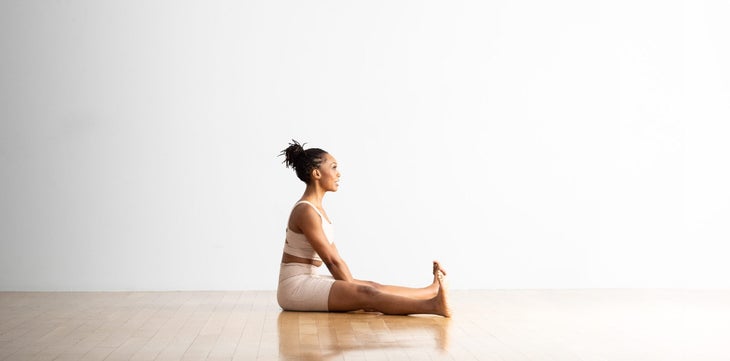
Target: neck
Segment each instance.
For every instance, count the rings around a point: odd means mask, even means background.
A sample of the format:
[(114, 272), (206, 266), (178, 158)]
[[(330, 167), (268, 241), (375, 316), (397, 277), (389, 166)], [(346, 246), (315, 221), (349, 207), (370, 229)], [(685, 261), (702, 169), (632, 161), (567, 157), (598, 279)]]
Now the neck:
[(303, 196), (302, 194), (301, 200), (305, 200), (310, 202), (317, 206), (317, 207), (322, 208), (322, 202), (325, 192), (322, 188), (320, 188), (315, 185), (308, 185), (305, 190)]

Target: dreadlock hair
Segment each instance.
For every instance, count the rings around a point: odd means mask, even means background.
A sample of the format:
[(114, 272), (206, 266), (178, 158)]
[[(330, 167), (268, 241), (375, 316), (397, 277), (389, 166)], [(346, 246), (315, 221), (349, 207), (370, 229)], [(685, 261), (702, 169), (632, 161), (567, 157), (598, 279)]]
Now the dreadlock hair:
[(318, 148), (310, 148), (305, 150), (303, 146), (307, 143), (301, 144), (292, 138), (292, 141), (286, 149), (282, 150), (279, 156), (285, 156), (284, 162), (287, 168), (293, 168), (295, 171), (298, 178), (306, 184), (310, 184), (311, 180), (311, 173), (313, 169), (319, 168), (327, 152)]

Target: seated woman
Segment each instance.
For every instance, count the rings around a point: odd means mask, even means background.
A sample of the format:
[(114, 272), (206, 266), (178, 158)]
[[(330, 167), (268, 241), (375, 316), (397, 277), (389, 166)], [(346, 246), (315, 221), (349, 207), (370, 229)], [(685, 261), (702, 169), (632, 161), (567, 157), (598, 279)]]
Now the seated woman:
[[(450, 317), (451, 313), (447, 300), (447, 293), (444, 282), (445, 272), (437, 261), (433, 262), (433, 283), (422, 288), (383, 285), (370, 281), (356, 280), (352, 275), (347, 265), (340, 255), (334, 242), (332, 225), (321, 203), (325, 193), (337, 191), (340, 176), (335, 158), (327, 152), (317, 148), (304, 149), (300, 143), (294, 141), (280, 154), (285, 156), (284, 164), (294, 169), (298, 178), (307, 185), (301, 199), (294, 205), (289, 218), (280, 270), (277, 298), (282, 309), (292, 311), (336, 311), (343, 312), (360, 310), (373, 311), (395, 315), (418, 314), (432, 314)], [(316, 270), (324, 263), (332, 276), (319, 275)]]

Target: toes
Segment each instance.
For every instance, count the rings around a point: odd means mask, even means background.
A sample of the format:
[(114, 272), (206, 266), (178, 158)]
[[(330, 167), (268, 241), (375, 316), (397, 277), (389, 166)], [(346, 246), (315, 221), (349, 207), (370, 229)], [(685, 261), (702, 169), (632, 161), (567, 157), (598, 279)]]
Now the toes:
[(446, 275), (446, 271), (443, 269), (438, 261), (433, 261), (434, 273), (435, 273), (438, 271), (442, 273), (444, 274), (442, 275)]

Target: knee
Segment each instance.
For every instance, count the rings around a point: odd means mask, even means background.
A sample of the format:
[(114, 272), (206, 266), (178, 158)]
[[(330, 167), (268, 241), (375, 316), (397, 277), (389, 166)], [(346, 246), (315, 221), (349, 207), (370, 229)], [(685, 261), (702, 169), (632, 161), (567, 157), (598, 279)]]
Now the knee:
[(357, 293), (367, 297), (373, 297), (379, 294), (380, 292), (377, 287), (374, 286), (370, 284), (366, 284), (368, 285), (358, 285), (356, 289)]
[(376, 289), (376, 290), (380, 290), (382, 289), (382, 285), (376, 282), (370, 281), (366, 281), (367, 285), (372, 287)]

